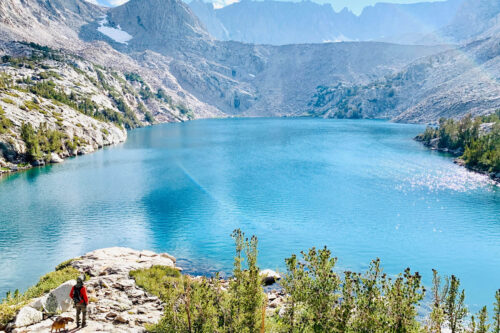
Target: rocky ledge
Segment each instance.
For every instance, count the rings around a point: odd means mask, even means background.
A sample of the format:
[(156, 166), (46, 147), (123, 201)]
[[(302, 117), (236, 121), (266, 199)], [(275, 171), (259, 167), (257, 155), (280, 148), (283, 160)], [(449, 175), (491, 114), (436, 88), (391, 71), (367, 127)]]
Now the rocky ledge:
[[(146, 269), (156, 265), (171, 267), (181, 270), (176, 264), (176, 259), (167, 253), (157, 253), (150, 251), (139, 251), (127, 248), (113, 247), (93, 251), (69, 262), (67, 266), (71, 266), (87, 277), (84, 283), (88, 292), (89, 304), (87, 310), (87, 326), (77, 332), (146, 332), (145, 325), (157, 323), (162, 316), (164, 308), (160, 299), (138, 287), (134, 279), (130, 278), (130, 272), (139, 269)], [(7, 327), (7, 332), (17, 333), (38, 332), (50, 332), (55, 316), (47, 318), (46, 313), (58, 313), (59, 316), (75, 318), (75, 312), (72, 301), (69, 297), (70, 290), (76, 281), (71, 279), (43, 296), (33, 300), (19, 311), (16, 317)], [(283, 291), (272, 289), (270, 286), (282, 277), (277, 273), (267, 269), (260, 272), (263, 282), (266, 286), (266, 292), (268, 300), (267, 311), (270, 312), (278, 310), (284, 299)], [(71, 332), (76, 326), (74, 322), (66, 327)], [(222, 281), (222, 286), (228, 287), (228, 281)], [(201, 277), (192, 277), (196, 279)]]
[[(134, 280), (130, 278), (129, 273), (133, 270), (148, 268), (154, 265), (161, 265), (175, 268), (175, 258), (165, 252), (159, 254), (149, 251), (138, 251), (126, 248), (113, 247), (94, 251), (72, 261), (70, 265), (90, 277), (84, 282), (88, 292), (89, 304), (87, 310), (87, 326), (78, 332), (145, 332), (144, 324), (155, 323), (162, 317), (163, 306), (159, 298), (149, 294), (137, 286)], [(13, 322), (9, 324), (8, 330), (15, 333), (28, 332), (49, 332), (53, 322), (54, 318), (45, 318), (44, 312), (50, 307), (63, 317), (75, 317), (75, 312), (72, 300), (68, 297), (75, 280), (64, 283), (44, 296), (34, 300), (28, 305), (22, 308)], [(75, 327), (76, 323), (70, 323), (68, 329), (70, 330)]]

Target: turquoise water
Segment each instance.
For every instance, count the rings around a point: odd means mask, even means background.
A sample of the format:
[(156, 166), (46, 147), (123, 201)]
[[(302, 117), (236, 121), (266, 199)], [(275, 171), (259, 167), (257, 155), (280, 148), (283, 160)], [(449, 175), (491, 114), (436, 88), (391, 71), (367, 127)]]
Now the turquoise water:
[(423, 274), (427, 284), (430, 280), (432, 267), (444, 274), (457, 274), (466, 288), (468, 303), (474, 307), (480, 304), (492, 305), (494, 291), (500, 287), (500, 190), (485, 178), (454, 165), (450, 157), (426, 149), (411, 139), (424, 127), (379, 121), (302, 119), (228, 119), (195, 121), (179, 124), (168, 124), (131, 131), (126, 143), (56, 165), (3, 177), (0, 181), (0, 292), (29, 286), (61, 261), (100, 247), (122, 246), (171, 252), (189, 272), (231, 271), (233, 248), (230, 232), (238, 227), (259, 237), (260, 263), (261, 268), (281, 268), (285, 257), (310, 247), (328, 245), (339, 258), (339, 269), (365, 270), (371, 259), (380, 257), (386, 272), (394, 274), (409, 266)]

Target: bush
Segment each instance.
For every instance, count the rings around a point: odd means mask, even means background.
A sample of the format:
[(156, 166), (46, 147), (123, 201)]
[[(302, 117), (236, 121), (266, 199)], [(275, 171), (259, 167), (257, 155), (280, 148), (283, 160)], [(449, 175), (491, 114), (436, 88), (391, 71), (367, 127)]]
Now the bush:
[[(137, 284), (158, 297), (165, 303), (165, 313), (159, 323), (147, 328), (151, 332), (255, 332), (260, 330), (262, 323), (262, 314), (264, 295), (260, 283), (257, 264), (257, 240), (254, 236), (249, 242), (241, 231), (237, 230), (232, 235), (236, 243), (236, 255), (233, 273), (234, 277), (229, 284), (228, 291), (221, 288), (219, 277), (195, 279), (180, 274), (177, 270), (168, 267), (154, 266), (149, 269), (131, 272), (131, 276), (136, 280)], [(242, 265), (244, 260), (243, 255), (247, 258), (246, 270)]]
[(63, 283), (67, 281), (76, 279), (80, 275), (79, 271), (72, 267), (68, 266), (59, 270), (51, 272), (41, 277), (39, 281), (35, 286), (31, 287), (25, 292), (24, 296), (28, 299), (36, 298), (41, 296), (54, 289)]
[[(67, 139), (67, 135), (61, 131), (48, 129), (47, 124), (43, 122), (37, 130), (29, 123), (23, 123), (21, 127), (21, 137), (25, 143), (26, 147), (26, 154), (29, 161), (34, 161), (42, 159), (44, 154), (49, 154), (53, 152), (61, 152), (63, 149), (65, 144), (68, 145)], [(55, 112), (55, 116), (59, 124), (62, 120), (57, 119), (59, 116)]]
[(55, 268), (56, 271), (59, 271), (65, 269), (65, 268), (70, 267), (71, 263), (76, 260), (76, 258), (72, 258), (62, 262), (63, 263), (58, 264)]
[(125, 77), (127, 81), (134, 82), (138, 82), (142, 84), (145, 83), (139, 74), (130, 72), (131, 73), (125, 73)]
[(11, 120), (6, 117), (3, 109), (0, 105), (0, 134), (2, 134), (4, 133), (13, 125)]
[(145, 115), (145, 119), (148, 123), (153, 124), (155, 120), (154, 116), (153, 115), (150, 111), (147, 111), (143, 114)]
[(42, 110), (40, 106), (36, 103), (32, 101), (25, 101), (24, 104), (25, 108), (26, 108), (31, 111), (34, 110), (38, 111)]

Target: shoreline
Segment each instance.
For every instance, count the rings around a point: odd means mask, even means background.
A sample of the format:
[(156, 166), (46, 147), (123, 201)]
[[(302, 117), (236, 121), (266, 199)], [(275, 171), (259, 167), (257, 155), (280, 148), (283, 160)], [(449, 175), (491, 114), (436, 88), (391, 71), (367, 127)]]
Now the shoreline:
[(105, 148), (114, 146), (125, 142), (128, 138), (128, 131), (124, 130), (125, 137), (115, 141), (108, 144), (103, 144), (102, 146), (94, 147), (90, 145), (83, 147), (83, 148), (68, 154), (55, 153), (51, 153), (51, 159), (43, 164), (35, 165), (31, 163), (24, 161), (18, 164), (6, 161), (6, 166), (0, 165), (0, 178), (4, 175), (11, 175), (16, 173), (33, 169), (39, 167), (44, 167), (50, 165), (54, 165), (63, 163), (67, 159), (90, 154), (101, 150)]
[[(13, 163), (6, 160), (5, 166), (3, 166), (0, 159), (0, 179), (5, 175), (11, 175), (20, 172), (25, 171), (39, 167), (43, 167), (62, 163), (67, 159), (90, 154), (96, 152), (105, 148), (114, 146), (126, 142), (128, 138), (128, 132), (138, 129), (165, 124), (175, 123), (177, 122), (162, 122), (151, 124), (152, 125), (138, 127), (130, 130), (124, 130), (126, 136), (121, 140), (117, 141), (98, 147), (87, 146), (71, 154), (65, 154), (51, 153), (58, 156), (55, 156), (43, 164), (37, 165), (24, 161), (20, 163)], [(254, 118), (271, 118), (275, 119), (286, 118), (303, 118), (318, 119), (318, 117), (310, 116), (288, 116), (271, 117), (244, 117), (232, 116), (222, 117), (198, 118), (182, 121), (179, 122), (185, 122), (197, 120), (227, 119), (236, 118), (244, 119), (247, 118), (251, 119)], [(386, 119), (377, 119), (379, 118), (368, 119), (362, 118), (362, 120), (389, 121)], [(352, 119), (334, 119), (337, 120), (354, 120)], [(403, 123), (408, 124), (414, 125), (413, 123)]]
[(495, 183), (495, 185), (500, 186), (500, 173), (496, 173), (491, 172), (491, 173), (484, 170), (466, 165), (465, 161), (460, 158), (463, 152), (459, 149), (455, 150), (451, 150), (447, 148), (439, 148), (427, 143), (417, 137), (412, 138), (417, 142), (421, 143), (425, 147), (432, 151), (436, 151), (441, 153), (445, 153), (453, 155), (453, 163), (465, 168), (470, 171), (483, 175), (487, 177)]

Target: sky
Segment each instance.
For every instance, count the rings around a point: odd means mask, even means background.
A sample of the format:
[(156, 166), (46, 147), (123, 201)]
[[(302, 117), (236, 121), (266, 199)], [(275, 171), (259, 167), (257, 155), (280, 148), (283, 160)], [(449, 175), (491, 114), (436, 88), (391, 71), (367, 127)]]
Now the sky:
[[(346, 7), (352, 11), (356, 14), (360, 14), (363, 8), (370, 5), (373, 5), (378, 2), (403, 3), (430, 2), (440, 0), (314, 0), (314, 2), (323, 3), (330, 3), (335, 10), (339, 11)], [(92, 2), (97, 2), (102, 5), (109, 6), (114, 6), (122, 4), (129, 0), (86, 0)], [(224, 6), (239, 1), (237, 0), (211, 0), (212, 1), (217, 9)], [(296, 1), (294, 0), (286, 0), (289, 1)], [(206, 2), (210, 0), (204, 0)], [(187, 0), (188, 3), (190, 0)]]

